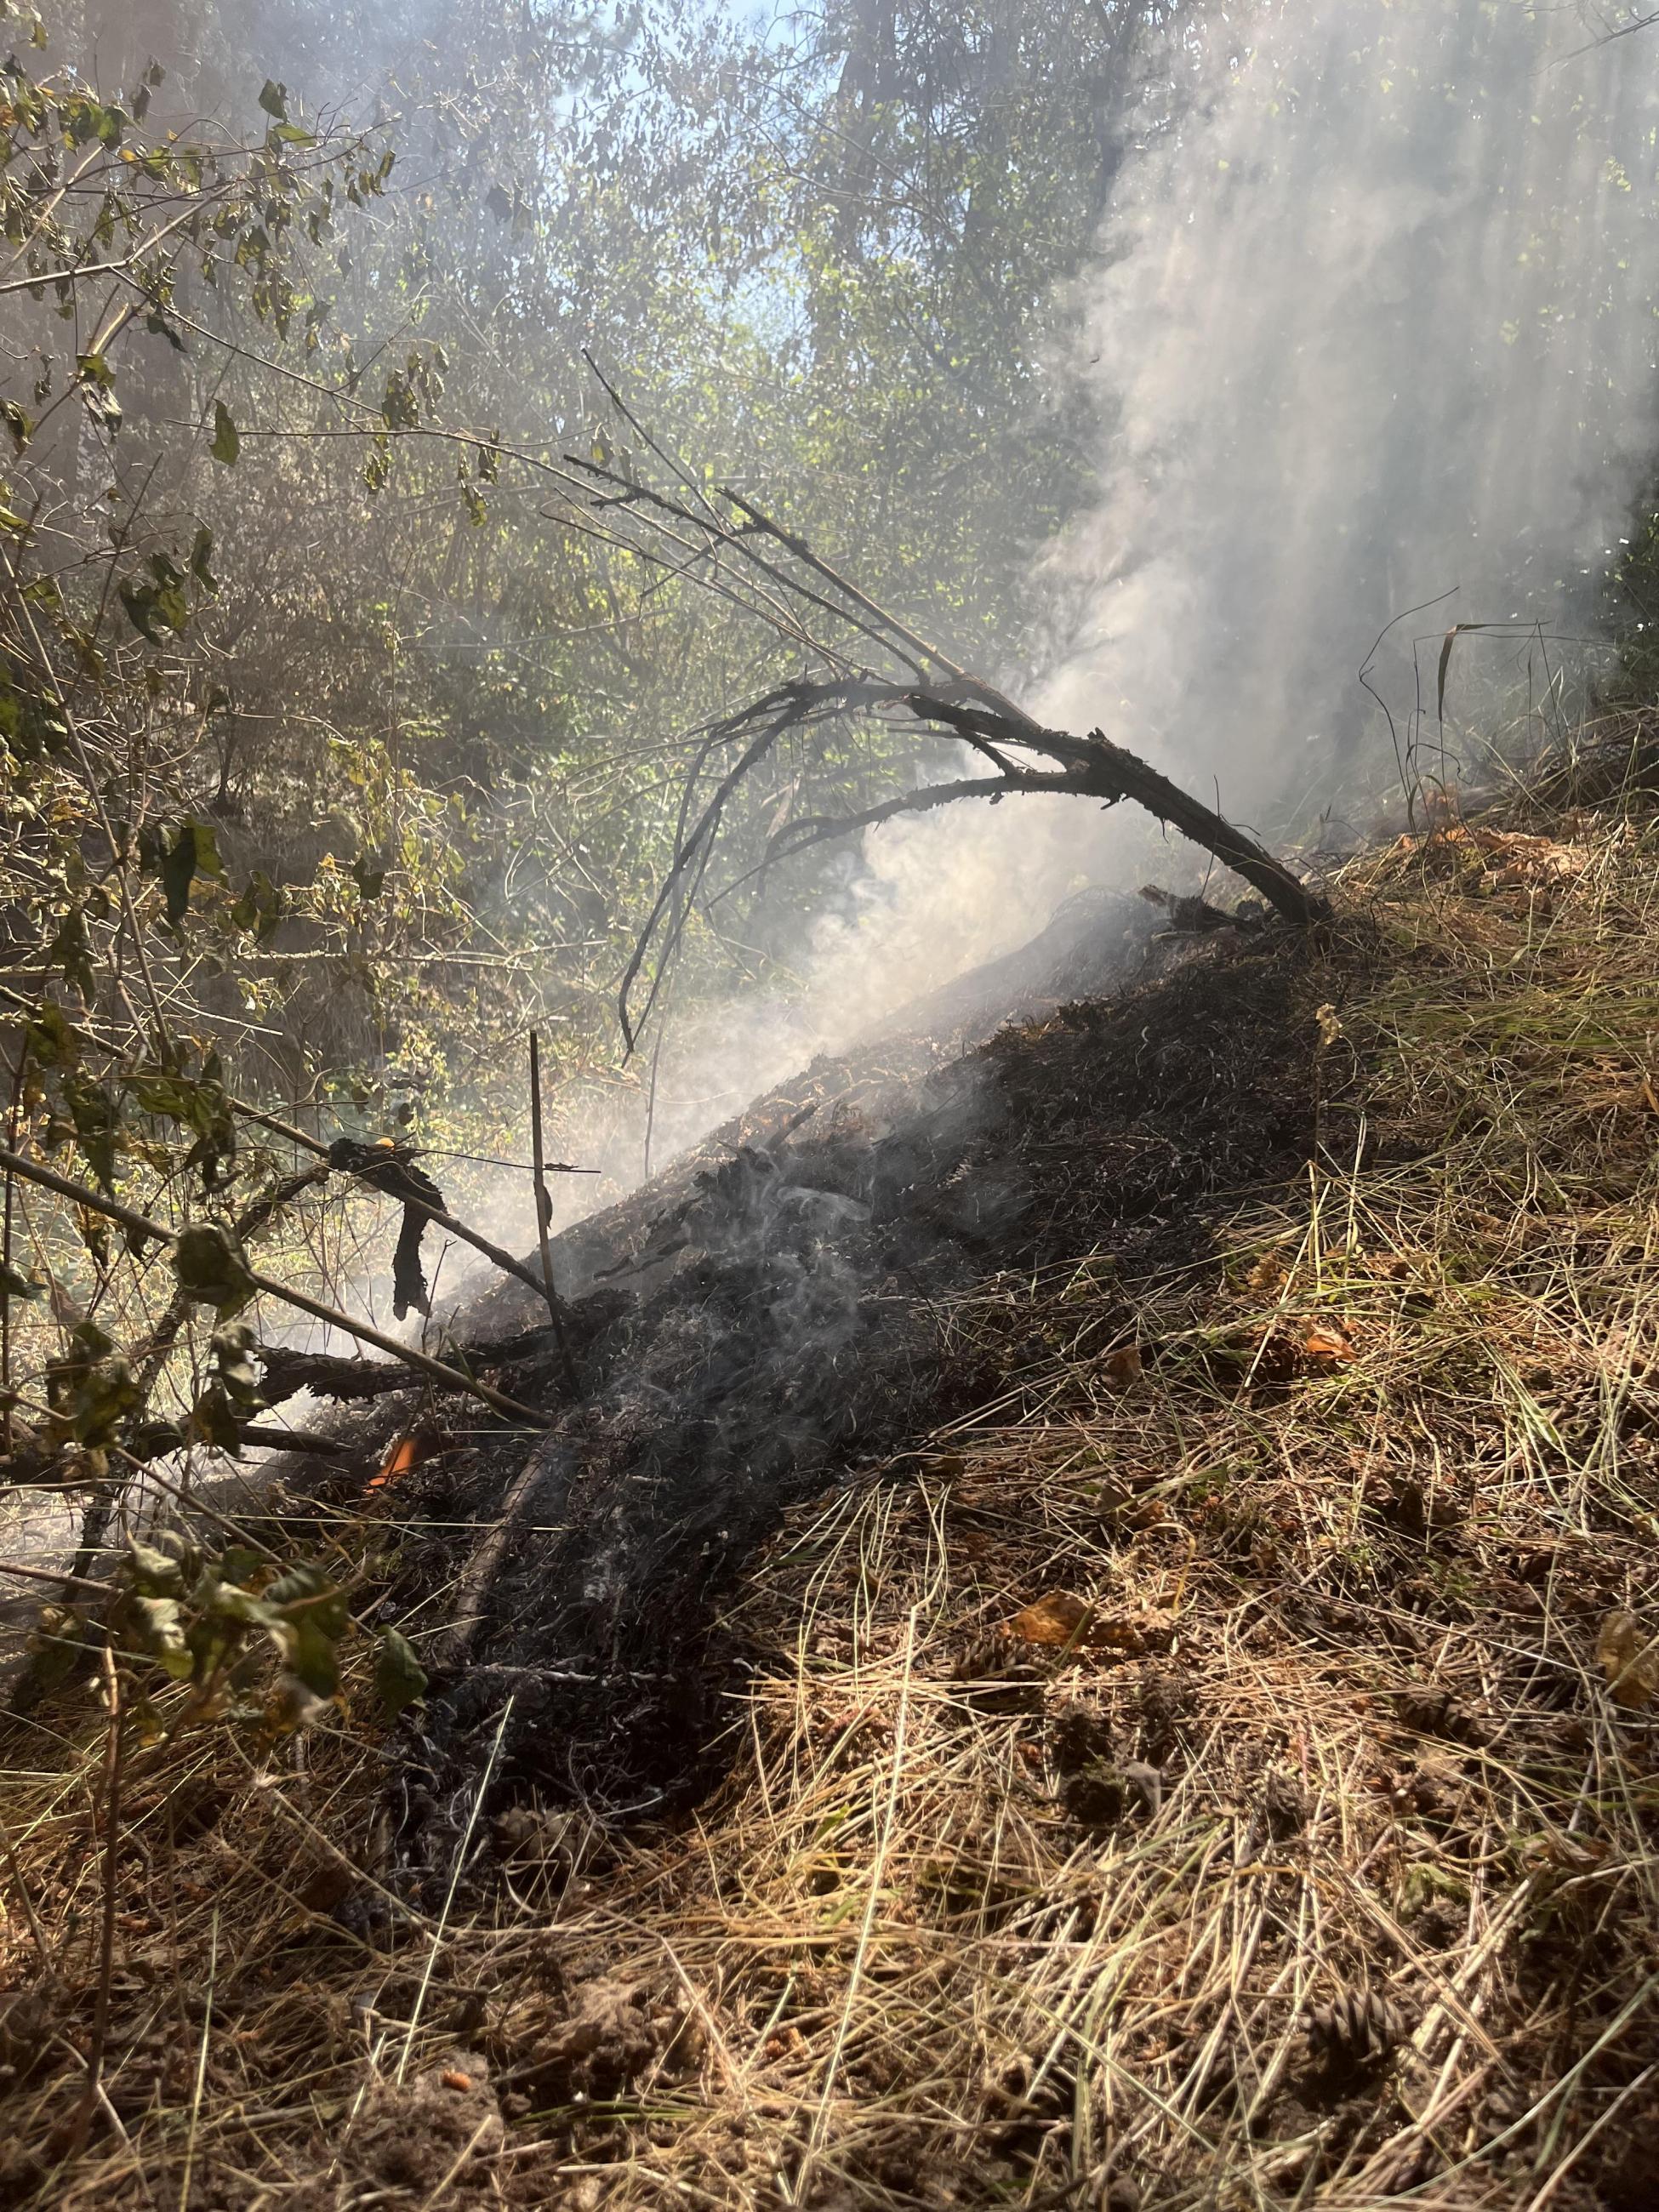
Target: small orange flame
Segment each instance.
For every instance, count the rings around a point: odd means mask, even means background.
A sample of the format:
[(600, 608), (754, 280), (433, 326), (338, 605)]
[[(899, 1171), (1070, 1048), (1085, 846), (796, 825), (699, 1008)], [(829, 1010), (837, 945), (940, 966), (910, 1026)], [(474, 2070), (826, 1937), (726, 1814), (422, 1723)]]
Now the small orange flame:
[(391, 1485), (404, 1474), (416, 1464), (417, 1455), (416, 1442), (412, 1434), (405, 1433), (393, 1442), (379, 1472), (367, 1486), (371, 1492)]

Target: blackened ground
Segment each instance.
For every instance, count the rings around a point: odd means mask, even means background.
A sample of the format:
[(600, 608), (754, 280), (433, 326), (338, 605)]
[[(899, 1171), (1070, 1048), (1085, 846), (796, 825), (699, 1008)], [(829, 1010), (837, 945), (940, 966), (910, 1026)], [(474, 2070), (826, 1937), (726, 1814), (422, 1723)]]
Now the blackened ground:
[[(557, 1425), (537, 1447), (428, 1429), (429, 1456), (396, 1491), (396, 1516), (435, 1533), (409, 1540), (386, 1610), (398, 1618), (445, 1595), (452, 1620), (423, 1718), (410, 1745), (403, 1844), (414, 1864), (446, 1868), (495, 1747), (493, 1802), (531, 1784), (618, 1817), (683, 1802), (701, 1790), (744, 1658), (714, 1626), (733, 1578), (791, 1504), (1010, 1391), (1042, 1348), (1021, 1339), (1016, 1300), (985, 1296), (999, 1281), (1093, 1255), (1112, 1257), (1118, 1295), (1092, 1303), (1103, 1351), (1133, 1321), (1137, 1285), (1168, 1269), (1203, 1264), (1216, 1226), (1249, 1189), (1297, 1176), (1315, 1142), (1315, 1006), (1331, 988), (1306, 937), (1264, 929), (1162, 949), (1163, 973), (1006, 1028), (976, 1050), (939, 1065), (819, 1064), (683, 1174), (561, 1240), (555, 1261), (570, 1285), (584, 1397), (572, 1404), (550, 1340), (495, 1376), (518, 1399), (546, 1406)], [(474, 1341), (534, 1323), (514, 1286), (483, 1302), (457, 1330)], [(978, 1292), (971, 1352), (946, 1317)], [(817, 1099), (814, 1115), (786, 1139), (761, 1142)]]

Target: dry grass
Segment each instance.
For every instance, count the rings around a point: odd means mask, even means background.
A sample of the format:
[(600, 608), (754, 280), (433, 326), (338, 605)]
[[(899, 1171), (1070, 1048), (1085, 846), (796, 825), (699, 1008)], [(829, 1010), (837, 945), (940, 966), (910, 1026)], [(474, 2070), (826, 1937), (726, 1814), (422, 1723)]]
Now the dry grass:
[[(1331, 952), (1324, 1148), (1304, 1188), (1241, 1207), (1215, 1265), (1147, 1292), (1131, 1348), (1101, 1337), (1097, 1260), (1038, 1283), (997, 1283), (941, 1320), (968, 1338), (1019, 1310), (1035, 1343), (1017, 1396), (793, 1521), (742, 1591), (730, 1626), (755, 1659), (726, 1783), (676, 1832), (599, 1837), (564, 1814), (477, 1821), (453, 1895), (423, 1918), (379, 1890), (386, 1771), (372, 1729), (320, 1730), (257, 1770), (227, 1734), (129, 1756), (111, 1856), (103, 1729), (73, 1744), (43, 1729), (0, 1807), (27, 1890), (8, 1888), (3, 1978), (27, 2002), (6, 2018), (11, 2199), (64, 2205), (1021, 2206), (1572, 2208), (1645, 2206), (1642, 2134), (1659, 2116), (1655, 1723), (1609, 1694), (1596, 1638), (1611, 1609), (1659, 1629), (1659, 1254), (1652, 1162), (1659, 1115), (1659, 840), (1646, 817), (1613, 803), (1496, 837), (1452, 831), (1357, 863), (1343, 887), (1358, 922)], [(110, 1865), (117, 1945), (101, 2099), (76, 2151)], [(1309, 2019), (1352, 1995), (1375, 1998), (1380, 2050), (1322, 2060)], [(1070, 1644), (1029, 1641), (1008, 1625), (1045, 1597), (1042, 1614)]]

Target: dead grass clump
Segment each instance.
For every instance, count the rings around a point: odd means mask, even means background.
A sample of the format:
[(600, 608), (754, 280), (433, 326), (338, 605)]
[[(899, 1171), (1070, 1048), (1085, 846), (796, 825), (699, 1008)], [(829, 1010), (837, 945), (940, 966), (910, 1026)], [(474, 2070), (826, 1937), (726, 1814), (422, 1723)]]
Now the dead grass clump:
[[(9, 1777), (2, 1808), (18, 1868), (4, 1925), (10, 2201), (66, 2204), (752, 2206), (1302, 2207), (1634, 2212), (1659, 2103), (1656, 1736), (1642, 1656), (1659, 1623), (1659, 1273), (1653, 1222), (1659, 1007), (1652, 825), (1581, 811), (1554, 858), (1477, 838), (1451, 856), (1403, 842), (1352, 867), (1343, 891), (1373, 919), (1333, 956), (1317, 1034), (1322, 1144), (1302, 1186), (1242, 1205), (1212, 1261), (1170, 1267), (1133, 1297), (1097, 1256), (959, 1300), (941, 1323), (965, 1354), (1017, 1304), (1033, 1351), (998, 1405), (788, 1520), (727, 1623), (754, 1660), (721, 1789), (676, 1829), (602, 1833), (563, 1809), (456, 1808), (457, 1875), (441, 1911), (417, 1913), (386, 1878), (378, 1747), (343, 1724), (254, 1771), (222, 1736), (190, 1753), (199, 1815), (178, 1833), (179, 1773), (131, 1775), (125, 1825), (109, 1853), (98, 1731), (78, 1758), (41, 1730), (36, 1772)], [(99, 2108), (73, 2140), (95, 2020), (97, 1927), (111, 1864), (118, 1939)]]

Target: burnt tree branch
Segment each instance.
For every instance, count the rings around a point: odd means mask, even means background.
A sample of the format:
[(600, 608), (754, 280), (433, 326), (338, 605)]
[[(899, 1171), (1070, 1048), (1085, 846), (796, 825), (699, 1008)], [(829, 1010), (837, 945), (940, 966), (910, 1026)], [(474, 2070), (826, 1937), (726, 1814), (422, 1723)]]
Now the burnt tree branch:
[[(630, 1050), (651, 1011), (703, 885), (723, 820), (738, 791), (784, 741), (860, 715), (959, 740), (994, 769), (994, 775), (925, 784), (843, 816), (808, 815), (777, 830), (748, 880), (775, 861), (894, 818), (960, 800), (1039, 793), (1073, 794), (1108, 806), (1131, 799), (1241, 877), (1287, 921), (1305, 926), (1324, 916), (1327, 903), (1253, 836), (1097, 729), (1084, 736), (1045, 727), (891, 612), (745, 494), (726, 485), (710, 490), (649, 434), (614, 384), (591, 364), (614, 408), (668, 472), (667, 486), (570, 455), (566, 463), (595, 486), (592, 501), (640, 535), (696, 556), (681, 571), (750, 612), (793, 650), (805, 650), (817, 672), (785, 682), (702, 732), (686, 775), (672, 862), (621, 980), (617, 1005)], [(738, 750), (699, 809), (696, 800), (716, 753), (727, 745)], [(895, 674), (852, 665), (848, 654), (867, 655), (873, 645)], [(634, 991), (654, 951), (654, 972), (636, 1009)]]

